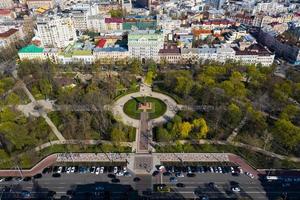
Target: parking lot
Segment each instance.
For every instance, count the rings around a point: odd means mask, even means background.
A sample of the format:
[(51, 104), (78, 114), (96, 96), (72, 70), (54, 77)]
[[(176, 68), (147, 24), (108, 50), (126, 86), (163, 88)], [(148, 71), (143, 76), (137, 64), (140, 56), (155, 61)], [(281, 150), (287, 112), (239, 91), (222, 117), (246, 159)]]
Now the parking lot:
[[(138, 197), (138, 193), (156, 198), (167, 197), (176, 199), (191, 198), (206, 198), (223, 199), (230, 198), (247, 197), (251, 199), (271, 199), (282, 195), (286, 195), (291, 199), (299, 199), (299, 188), (298, 184), (279, 181), (262, 181), (252, 177), (237, 166), (206, 165), (182, 166), (157, 166), (152, 171), (152, 175), (135, 175), (127, 169), (124, 163), (118, 163), (123, 165), (111, 166), (98, 165), (90, 166), (83, 165), (77, 166), (56, 166), (45, 168), (41, 174), (38, 174), (34, 177), (20, 177), (14, 178), (10, 177), (2, 178), (0, 184), (3, 192), (2, 199), (9, 199), (18, 197), (42, 199), (49, 196), (77, 199), (84, 199), (88, 196), (96, 198), (100, 196), (110, 196), (116, 199), (127, 197), (129, 199), (134, 199)], [(167, 192), (159, 190), (159, 186), (163, 186)], [(148, 188), (150, 181), (153, 188)]]

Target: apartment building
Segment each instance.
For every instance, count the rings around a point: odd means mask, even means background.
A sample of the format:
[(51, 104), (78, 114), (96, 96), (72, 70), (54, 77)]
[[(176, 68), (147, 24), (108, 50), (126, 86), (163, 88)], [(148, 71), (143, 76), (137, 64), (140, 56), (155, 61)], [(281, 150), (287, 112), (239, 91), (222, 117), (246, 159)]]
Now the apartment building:
[(143, 61), (146, 59), (152, 59), (156, 61), (160, 60), (159, 59), (159, 55), (158, 54), (160, 49), (162, 49), (164, 44), (164, 35), (161, 33), (156, 33), (153, 31), (139, 31), (135, 32), (129, 33), (128, 38), (128, 47), (130, 56), (132, 57), (141, 59)]
[(12, 8), (14, 3), (13, 4), (13, 0), (1, 0), (0, 3), (0, 9), (7, 9)]
[(62, 48), (67, 46), (70, 44), (75, 42), (77, 38), (76, 35), (76, 30), (73, 23), (72, 19), (70, 17), (58, 16), (47, 16), (45, 17), (41, 17), (37, 19), (37, 35), (41, 40), (42, 45), (46, 47), (55, 47)]

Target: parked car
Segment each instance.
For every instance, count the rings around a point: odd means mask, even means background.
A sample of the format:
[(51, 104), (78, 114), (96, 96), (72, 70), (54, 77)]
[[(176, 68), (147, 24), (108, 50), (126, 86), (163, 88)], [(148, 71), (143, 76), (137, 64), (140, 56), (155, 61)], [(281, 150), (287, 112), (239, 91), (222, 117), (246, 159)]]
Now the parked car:
[(240, 188), (236, 186), (237, 187), (233, 187), (231, 188), (232, 192), (240, 192)]
[(104, 166), (100, 167), (100, 174), (103, 174), (104, 172), (104, 167), (102, 167)]
[(75, 166), (71, 167), (71, 173), (74, 173), (75, 171)]
[(59, 166), (57, 170), (57, 173), (62, 173), (62, 171), (63, 167), (61, 166)]
[(132, 175), (127, 171), (125, 173), (124, 171), (124, 176), (129, 177)]
[(249, 172), (245, 172), (245, 174), (249, 177), (253, 179), (254, 177), (254, 175), (253, 174)]
[(176, 186), (179, 187), (185, 187), (185, 184), (181, 183), (177, 183)]
[(97, 167), (95, 171), (95, 173), (97, 176), (100, 172), (100, 167)]
[(67, 167), (66, 173), (69, 174), (71, 171), (71, 167)]
[(184, 177), (184, 174), (180, 172), (178, 172), (174, 174), (176, 175), (174, 176), (179, 177)]
[(116, 176), (124, 176), (124, 172), (122, 171), (120, 171), (116, 173)]
[(118, 171), (118, 167), (115, 166), (113, 170), (114, 173), (116, 174)]
[(170, 179), (169, 179), (171, 183), (176, 183), (177, 182), (177, 178), (175, 177), (170, 177)]

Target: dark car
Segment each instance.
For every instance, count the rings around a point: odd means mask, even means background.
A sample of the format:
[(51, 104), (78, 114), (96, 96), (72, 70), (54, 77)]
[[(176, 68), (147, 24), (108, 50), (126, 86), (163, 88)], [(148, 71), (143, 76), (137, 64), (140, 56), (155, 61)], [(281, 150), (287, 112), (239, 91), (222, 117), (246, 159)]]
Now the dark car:
[(177, 183), (176, 186), (179, 187), (185, 187), (185, 184), (181, 183)]
[(4, 181), (10, 181), (14, 178), (11, 177), (5, 177)]
[(140, 181), (140, 178), (138, 177), (136, 177), (132, 180), (135, 182), (136, 182)]
[(61, 175), (60, 173), (55, 173), (51, 175), (53, 176), (52, 177), (58, 178), (62, 176)]
[(159, 174), (159, 171), (154, 171), (152, 174), (152, 176), (155, 176)]
[(194, 177), (197, 176), (193, 173), (189, 173), (188, 172), (187, 177)]
[(23, 181), (27, 182), (31, 180), (31, 177), (24, 177)]
[(116, 178), (116, 175), (114, 174), (108, 174), (108, 176), (107, 174), (108, 178)]
[(114, 183), (119, 183), (121, 181), (119, 179), (115, 178), (110, 181)]
[(34, 179), (38, 179), (42, 177), (42, 174), (39, 173), (33, 176)]
[(50, 169), (49, 167), (45, 168), (44, 168), (42, 172), (42, 174), (44, 174), (49, 173)]
[(171, 176), (172, 174), (171, 173), (167, 171), (168, 172), (164, 172), (163, 175), (164, 176)]

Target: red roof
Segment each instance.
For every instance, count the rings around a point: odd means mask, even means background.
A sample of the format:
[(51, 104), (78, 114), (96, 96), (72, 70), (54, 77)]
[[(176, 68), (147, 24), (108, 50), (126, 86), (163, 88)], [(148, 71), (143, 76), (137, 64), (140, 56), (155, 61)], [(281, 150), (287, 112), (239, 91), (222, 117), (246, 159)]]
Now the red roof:
[(106, 42), (106, 40), (104, 39), (100, 39), (97, 45), (97, 48), (103, 48)]
[(0, 15), (9, 15), (11, 12), (11, 10), (7, 9), (0, 9)]
[(105, 18), (105, 23), (123, 23), (123, 18)]
[(0, 38), (6, 38), (10, 36), (18, 31), (18, 29), (9, 29), (8, 31), (1, 33), (0, 34)]

